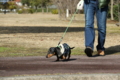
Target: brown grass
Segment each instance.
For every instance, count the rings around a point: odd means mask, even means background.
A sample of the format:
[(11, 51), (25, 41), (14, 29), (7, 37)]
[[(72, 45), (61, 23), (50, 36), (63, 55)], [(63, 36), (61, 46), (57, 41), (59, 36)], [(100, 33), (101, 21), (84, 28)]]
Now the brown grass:
[[(0, 14), (0, 43), (1, 41), (0, 46), (7, 46), (9, 47), (14, 46), (30, 48), (47, 48), (57, 46), (58, 43), (65, 30), (68, 25), (69, 21), (67, 20), (59, 20), (59, 16), (58, 15), (48, 14), (44, 13), (46, 14), (39, 13), (35, 14), (20, 14), (11, 13), (4, 15), (5, 14)], [(71, 47), (75, 46), (74, 47), (84, 50), (84, 15), (76, 15), (75, 19), (70, 26), (62, 42), (63, 43), (68, 43)], [(120, 46), (118, 46), (120, 42), (120, 36), (119, 34), (120, 28), (115, 26), (115, 23), (110, 23), (106, 25), (108, 25), (106, 41), (105, 46), (107, 49), (111, 49), (111, 47), (117, 48), (116, 47), (120, 48)], [(97, 44), (97, 32), (96, 30), (96, 34), (95, 47)]]

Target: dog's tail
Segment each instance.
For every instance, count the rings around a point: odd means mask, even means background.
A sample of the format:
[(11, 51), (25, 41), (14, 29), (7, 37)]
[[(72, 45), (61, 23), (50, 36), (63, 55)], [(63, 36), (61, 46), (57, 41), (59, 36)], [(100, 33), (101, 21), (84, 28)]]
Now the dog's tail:
[(76, 47), (70, 47), (70, 49), (74, 49)]

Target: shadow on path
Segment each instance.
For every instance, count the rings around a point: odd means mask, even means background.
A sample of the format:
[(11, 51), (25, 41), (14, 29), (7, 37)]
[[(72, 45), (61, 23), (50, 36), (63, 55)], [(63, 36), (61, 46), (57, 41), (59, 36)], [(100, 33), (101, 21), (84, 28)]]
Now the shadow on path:
[[(4, 34), (17, 33), (51, 33), (64, 32), (66, 29), (66, 27), (51, 27), (53, 26), (49, 27), (45, 27), (41, 26), (36, 27), (32, 26), (32, 27), (27, 26), (19, 27), (20, 26), (12, 27), (13, 26), (9, 27), (4, 27), (0, 26), (0, 34)], [(84, 27), (69, 27), (68, 31), (66, 32), (77, 32), (84, 31)]]
[(106, 55), (112, 55), (110, 54), (120, 53), (120, 45), (115, 45), (117, 46), (112, 46), (108, 48), (106, 48), (106, 52), (105, 50)]
[(61, 60), (61, 59), (58, 61), (51, 61), (54, 62), (66, 62), (78, 60), (76, 58), (72, 58), (68, 60)]

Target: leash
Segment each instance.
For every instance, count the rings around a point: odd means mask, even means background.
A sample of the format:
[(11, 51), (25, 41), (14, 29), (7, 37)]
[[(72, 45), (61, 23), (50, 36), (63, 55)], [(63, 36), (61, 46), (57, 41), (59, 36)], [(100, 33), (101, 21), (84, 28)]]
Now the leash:
[(68, 26), (64, 32), (64, 33), (59, 41), (58, 45), (61, 43), (66, 33), (67, 33), (68, 29), (70, 26), (74, 18), (76, 13), (77, 13), (78, 9), (77, 8), (73, 15), (68, 25)]

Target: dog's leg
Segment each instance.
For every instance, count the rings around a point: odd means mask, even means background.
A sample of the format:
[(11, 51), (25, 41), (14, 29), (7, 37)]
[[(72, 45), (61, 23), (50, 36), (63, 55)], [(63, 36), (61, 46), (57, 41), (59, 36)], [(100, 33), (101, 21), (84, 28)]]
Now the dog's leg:
[(59, 61), (59, 59), (58, 55), (56, 55), (57, 59), (56, 61)]
[(71, 56), (71, 50), (69, 50), (68, 59), (69, 60)]
[(65, 59), (66, 61), (66, 58), (63, 54), (62, 59)]

